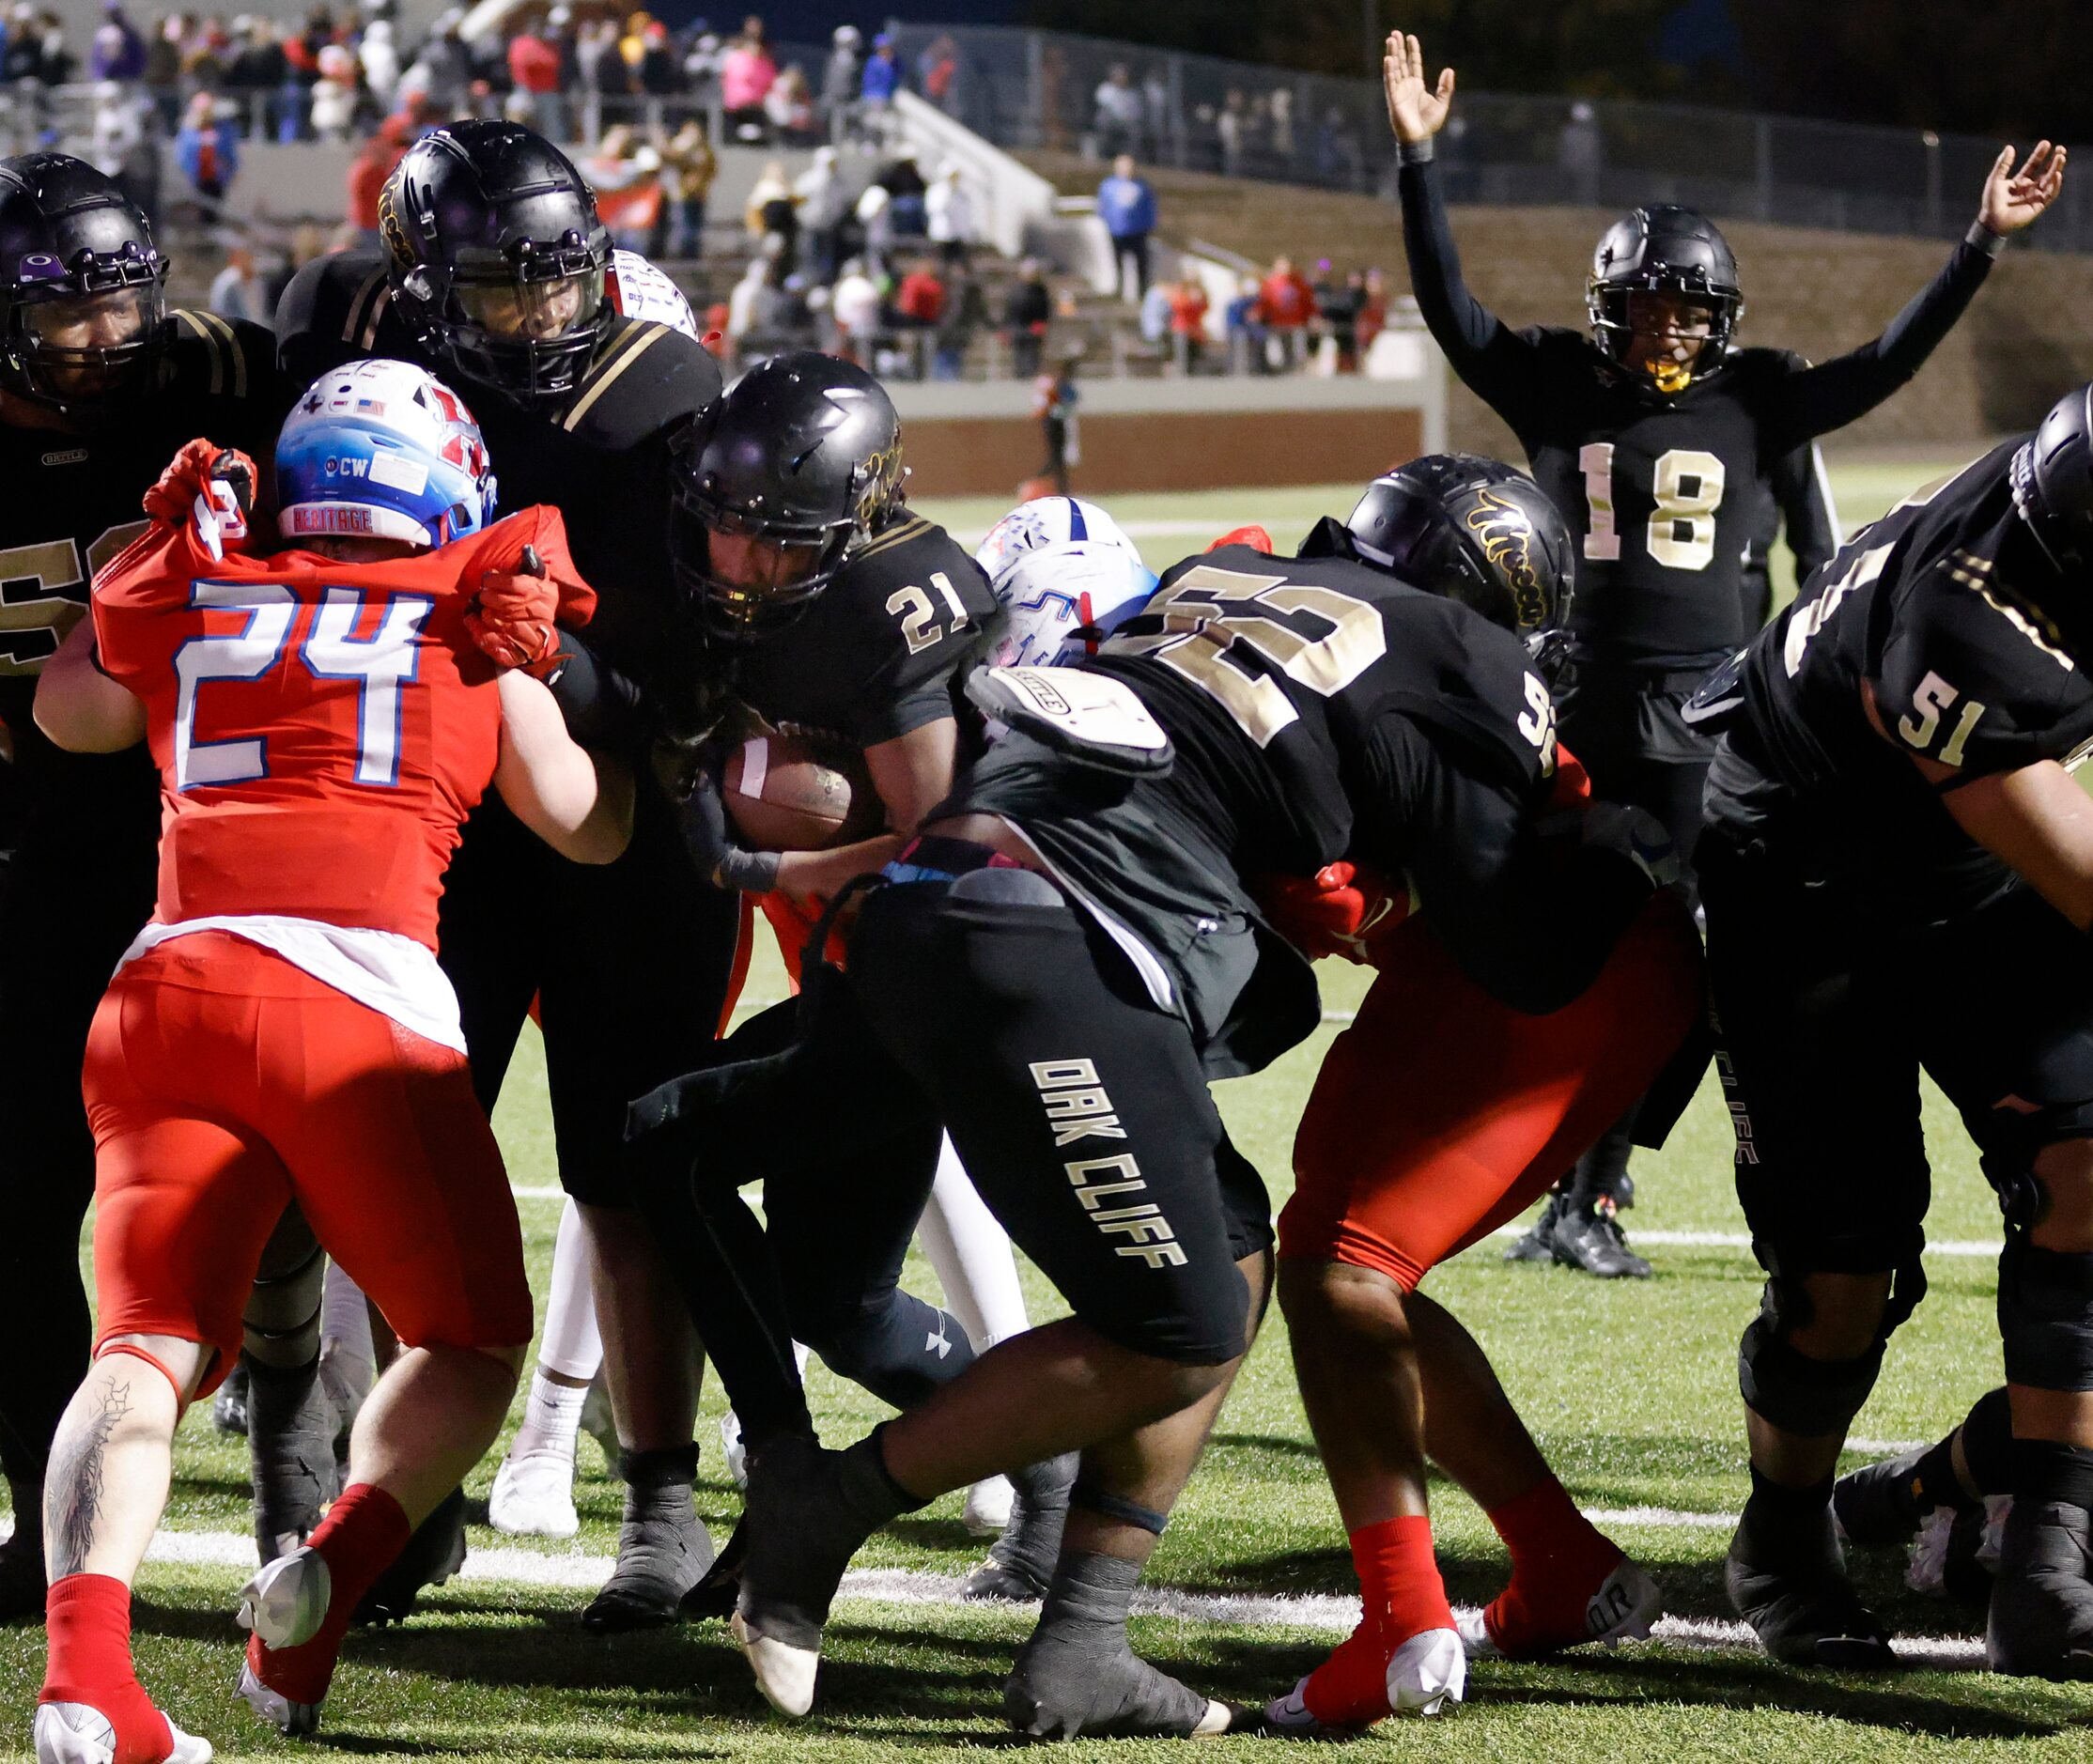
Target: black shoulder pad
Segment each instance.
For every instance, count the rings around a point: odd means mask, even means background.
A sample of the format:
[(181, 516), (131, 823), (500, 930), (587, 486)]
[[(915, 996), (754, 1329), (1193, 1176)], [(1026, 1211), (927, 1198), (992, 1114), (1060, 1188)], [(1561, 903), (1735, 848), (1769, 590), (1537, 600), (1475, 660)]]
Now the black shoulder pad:
[(717, 359), (698, 342), (671, 328), (649, 321), (616, 318), (571, 402), (558, 420), (560, 427), (605, 447), (629, 446), (690, 418), (722, 394), (723, 379)]

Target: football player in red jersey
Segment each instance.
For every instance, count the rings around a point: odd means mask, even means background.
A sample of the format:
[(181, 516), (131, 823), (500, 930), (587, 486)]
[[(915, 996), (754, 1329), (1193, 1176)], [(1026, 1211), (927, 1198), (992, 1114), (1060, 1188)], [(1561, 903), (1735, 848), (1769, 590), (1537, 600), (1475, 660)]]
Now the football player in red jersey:
[(610, 862), (629, 836), (631, 784), (570, 742), (550, 692), (524, 669), (556, 655), (552, 618), (585, 619), (594, 596), (577, 581), (557, 512), (535, 507), (488, 527), (494, 486), (478, 429), (456, 397), (419, 367), (374, 360), (325, 374), (296, 406), (276, 446), (283, 530), (295, 548), (263, 559), (226, 548), (245, 532), (236, 487), (253, 465), (193, 441), (146, 501), (154, 525), (97, 580), (89, 641), (70, 642), (39, 686), (39, 722), (62, 746), (110, 750), (145, 738), (162, 773), (159, 907), (125, 955), (94, 1022), (83, 1085), (97, 1142), (97, 1358), (61, 1422), (46, 1497), (49, 1660), (35, 1731), (42, 1764), (195, 1764), (210, 1748), (172, 1725), (136, 1681), (128, 1648), (130, 1584), (166, 1497), (173, 1431), (185, 1403), (212, 1390), (239, 1348), (245, 1290), (278, 1215), (295, 1199), (325, 1246), (380, 1307), (404, 1346), (357, 1421), (346, 1490), (303, 1546), (268, 1564), (244, 1591), (240, 1617), (254, 1632), (239, 1688), (258, 1715), (287, 1732), (311, 1732), (352, 1609), (418, 1524), (484, 1452), (504, 1417), (533, 1323), (516, 1217), (499, 1152), (471, 1086), (455, 994), (435, 960), (437, 904), (461, 824), (491, 781), (521, 821), (571, 859)]

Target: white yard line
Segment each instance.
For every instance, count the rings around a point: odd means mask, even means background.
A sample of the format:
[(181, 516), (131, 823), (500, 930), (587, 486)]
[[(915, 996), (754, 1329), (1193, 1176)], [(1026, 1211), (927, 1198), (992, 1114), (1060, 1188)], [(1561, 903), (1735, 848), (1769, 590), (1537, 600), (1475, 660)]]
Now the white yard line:
[[(1181, 1621), (1242, 1627), (1296, 1629), (1343, 1634), (1357, 1625), (1360, 1605), (1356, 1598), (1338, 1595), (1299, 1596), (1196, 1593), (1164, 1587), (1137, 1592), (1135, 1612)], [(601, 1586), (614, 1562), (609, 1555), (548, 1553), (509, 1547), (473, 1547), (458, 1577), (473, 1582), (586, 1590)], [(863, 1570), (845, 1575), (842, 1596), (878, 1603), (932, 1606), (958, 1605), (963, 1577), (919, 1571)], [(160, 1563), (249, 1571), (256, 1563), (253, 1540), (245, 1534), (163, 1531), (156, 1533), (147, 1559)], [(1667, 1617), (1655, 1628), (1654, 1640), (1693, 1649), (1757, 1651), (1746, 1626), (1729, 1620)], [(1900, 1637), (1894, 1645), (1900, 1657), (1943, 1667), (1974, 1667), (1981, 1664), (1982, 1642), (1961, 1636)], [(1728, 1527), (1735, 1523), (1732, 1515), (1684, 1513), (1658, 1508), (1590, 1511), (1597, 1524)]]
[[(1751, 1242), (1749, 1234), (1733, 1232), (1636, 1230), (1631, 1231), (1629, 1240), (1633, 1246), (1704, 1247), (1748, 1249)], [(1979, 1240), (1959, 1241), (1930, 1242), (1925, 1247), (1926, 1255), (1948, 1258), (1977, 1258), (1995, 1260), (2003, 1246), (1998, 1243)], [(1524, 1235), (1526, 1226), (1514, 1224), (1498, 1228), (1492, 1235), (1498, 1237), (1516, 1237)]]

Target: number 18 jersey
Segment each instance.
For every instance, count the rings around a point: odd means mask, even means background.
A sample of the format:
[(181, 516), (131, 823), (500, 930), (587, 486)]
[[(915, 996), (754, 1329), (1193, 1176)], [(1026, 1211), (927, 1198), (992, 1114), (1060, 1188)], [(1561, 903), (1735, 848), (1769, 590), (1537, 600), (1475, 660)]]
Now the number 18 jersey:
[(211, 560), (189, 526), (156, 526), (97, 579), (91, 607), (100, 666), (146, 704), (148, 744), (161, 772), (163, 815), (156, 921), (170, 924), (216, 916), (277, 916), (406, 936), (434, 951), (442, 877), (464, 819), (490, 783), (499, 755), (500, 710), (492, 666), (473, 644), (462, 624), (485, 571), (515, 568), (528, 544), (561, 580), (577, 581), (558, 512), (536, 506), (438, 550), (383, 563), (347, 565), (305, 550)]

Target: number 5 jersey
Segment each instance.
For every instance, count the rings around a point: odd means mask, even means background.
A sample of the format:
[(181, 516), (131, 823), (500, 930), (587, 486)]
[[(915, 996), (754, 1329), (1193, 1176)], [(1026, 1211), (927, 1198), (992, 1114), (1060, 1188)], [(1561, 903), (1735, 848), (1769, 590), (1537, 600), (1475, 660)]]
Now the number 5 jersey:
[[(493, 779), (502, 718), (492, 666), (472, 642), (462, 625), (485, 572), (516, 569), (528, 544), (559, 580), (578, 581), (557, 510), (534, 506), (440, 549), (381, 563), (345, 564), (304, 550), (212, 560), (188, 523), (152, 528), (97, 580), (92, 606), (99, 665), (144, 703), (163, 805), (156, 925), (233, 916), (288, 919), (408, 938), (434, 951), (442, 879), (463, 821)], [(586, 594), (567, 616), (586, 615)]]

